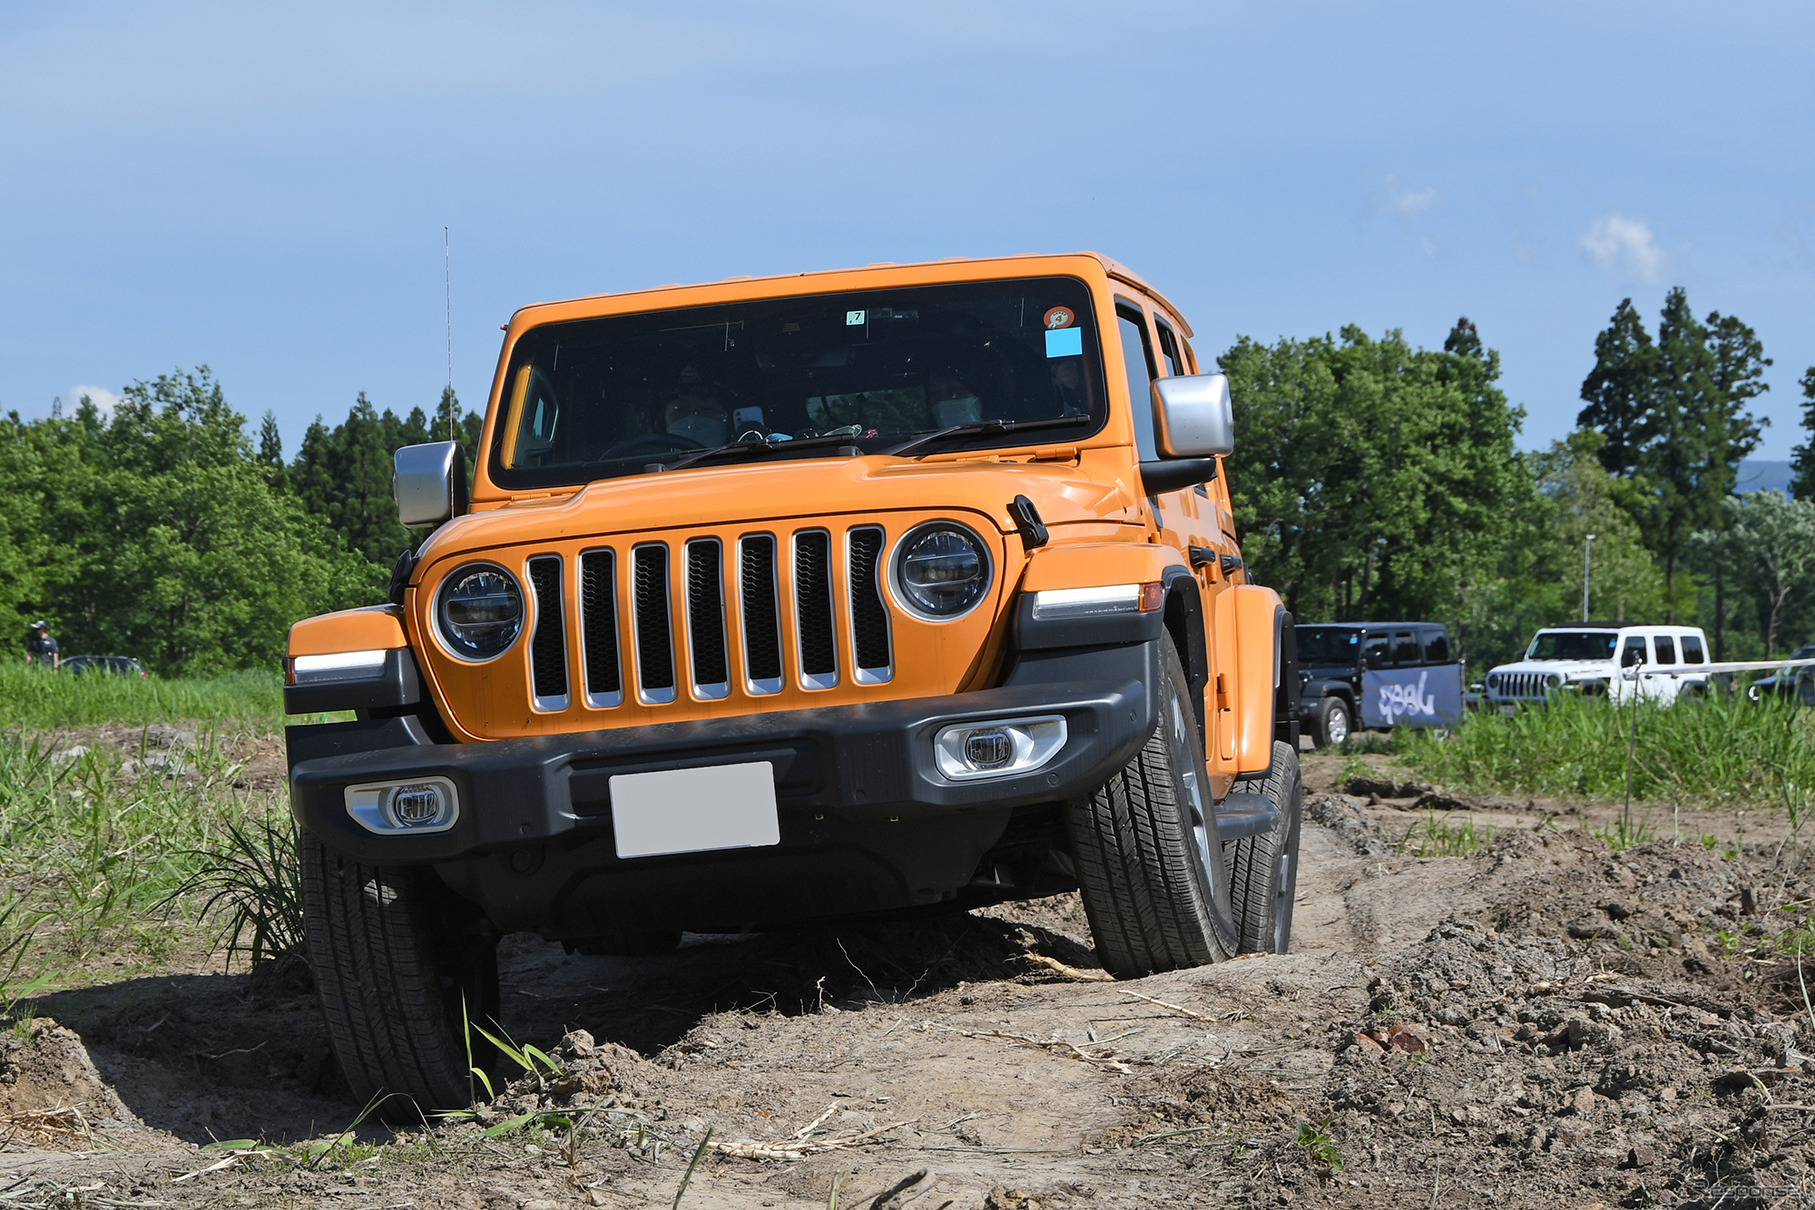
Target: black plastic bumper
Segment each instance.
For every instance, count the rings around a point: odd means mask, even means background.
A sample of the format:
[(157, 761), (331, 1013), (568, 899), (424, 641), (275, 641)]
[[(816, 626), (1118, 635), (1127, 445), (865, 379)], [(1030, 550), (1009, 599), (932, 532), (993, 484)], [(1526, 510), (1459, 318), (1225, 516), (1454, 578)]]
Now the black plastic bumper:
[[(1007, 686), (960, 695), (467, 744), (434, 744), (410, 718), (287, 728), (293, 812), (303, 828), (333, 848), (370, 865), (434, 864), (449, 884), (484, 907), (498, 925), (574, 937), (670, 926), (700, 928), (892, 909), (948, 900), (971, 879), (982, 856), (1001, 838), (1013, 810), (1094, 790), (1131, 757), (1155, 725), (1148, 686), (1157, 681), (1157, 642), (1022, 657)], [(780, 843), (772, 847), (620, 859), (613, 840), (609, 779), (616, 774), (767, 760), (774, 766)], [(1065, 716), (1068, 741), (1047, 765), (1028, 774), (981, 781), (950, 782), (935, 767), (933, 737), (944, 725), (1036, 714)], [(344, 803), (348, 785), (443, 776), (457, 788), (461, 818), (447, 833), (378, 835), (353, 822)]]

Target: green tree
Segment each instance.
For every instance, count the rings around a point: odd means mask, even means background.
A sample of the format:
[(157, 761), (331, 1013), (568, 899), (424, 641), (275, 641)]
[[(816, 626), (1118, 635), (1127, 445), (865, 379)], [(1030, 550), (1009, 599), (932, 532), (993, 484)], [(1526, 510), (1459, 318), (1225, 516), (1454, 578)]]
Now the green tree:
[(1801, 426), (1807, 434), (1807, 439), (1793, 450), (1792, 467), (1794, 475), (1790, 493), (1798, 500), (1815, 500), (1815, 366), (1811, 366), (1800, 381), (1804, 397)]
[(1543, 526), (1545, 546), (1537, 571), (1543, 581), (1558, 584), (1557, 615), (1546, 620), (1553, 623), (1573, 614), (1582, 599), (1584, 552), (1588, 535), (1594, 535), (1589, 563), (1589, 616), (1620, 621), (1651, 621), (1664, 614), (1663, 578), (1636, 525), (1616, 498), (1615, 481), (1599, 459), (1600, 434), (1582, 429), (1537, 457), (1539, 485), (1547, 507)]
[(1466, 319), (1450, 335), (1444, 353), (1413, 348), (1397, 330), (1375, 340), (1353, 326), (1332, 337), (1264, 345), (1243, 336), (1219, 359), (1237, 401), (1237, 432), (1230, 479), (1247, 558), (1262, 580), (1278, 588), (1296, 615), (1307, 620), (1401, 617), (1461, 622), (1470, 598), (1495, 581), (1508, 537), (1533, 489), (1529, 465), (1513, 448), (1522, 410), (1511, 407), (1497, 386), (1498, 355), (1484, 347)]
[(1600, 432), (1604, 438), (1598, 457), (1611, 475), (1628, 476), (1637, 468), (1640, 448), (1645, 444), (1645, 426), (1651, 411), (1657, 352), (1650, 335), (1629, 297), (1618, 305), (1607, 328), (1597, 335), (1595, 344), (1596, 364), (1582, 384), (1581, 397), (1587, 405), (1578, 415), (1577, 426)]
[(452, 391), (445, 389), (434, 422), (418, 407), (401, 419), (388, 408), (380, 414), (361, 391), (344, 422), (329, 430), (318, 416), (306, 431), (297, 455), (287, 472), (292, 490), (308, 511), (322, 518), (359, 555), (387, 576), (398, 554), (414, 543), (411, 533), (398, 522), (392, 484), (395, 451), (402, 446), (446, 439), (451, 412), (456, 436), (467, 447), (469, 471), (483, 418), (463, 411)]
[(1771, 364), (1753, 330), (1735, 317), (1711, 313), (1704, 324), (1696, 319), (1680, 286), (1667, 293), (1654, 345), (1627, 299), (1596, 341), (1597, 363), (1582, 386), (1586, 407), (1578, 421), (1601, 432), (1606, 440), (1599, 457), (1606, 468), (1625, 482), (1614, 489), (1639, 524), (1648, 544), (1663, 566), (1667, 616), (1672, 622), (1685, 607), (1685, 595), (1677, 577), (1691, 533), (1723, 522), (1721, 502), (1732, 493), (1739, 461), (1757, 447), (1761, 423), (1746, 410), (1747, 401), (1764, 391), (1763, 370)]
[(0, 458), (0, 499), (28, 498), (35, 515), (27, 558), (35, 577), (28, 607), (54, 618), (66, 650), (110, 651), (139, 656), (164, 673), (276, 665), (291, 621), (308, 614), (375, 600), (370, 571), (289, 497), (274, 488), (253, 456), (243, 417), (231, 409), (206, 366), (131, 385), (110, 419), (84, 404), (73, 418), (11, 425), (8, 457)]
[(1695, 545), (1706, 551), (1706, 557), (1732, 565), (1740, 581), (1759, 604), (1767, 660), (1774, 655), (1779, 627), (1786, 605), (1815, 595), (1815, 501), (1792, 500), (1778, 491), (1761, 491), (1723, 501), (1724, 527), (1698, 532)]

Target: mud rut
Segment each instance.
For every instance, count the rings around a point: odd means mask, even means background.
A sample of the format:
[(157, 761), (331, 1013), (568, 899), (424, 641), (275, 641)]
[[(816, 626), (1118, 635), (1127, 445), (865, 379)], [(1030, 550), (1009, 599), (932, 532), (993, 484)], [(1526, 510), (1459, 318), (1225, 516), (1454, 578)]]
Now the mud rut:
[[(562, 1075), (518, 1082), (478, 1120), (423, 1133), (363, 1128), (312, 1166), (295, 1151), (242, 1155), (199, 1147), (219, 1138), (289, 1142), (337, 1134), (353, 1116), (306, 984), (204, 974), (143, 978), (45, 997), (34, 1033), (0, 1041), (0, 1206), (316, 1205), (342, 1208), (669, 1206), (708, 1128), (712, 1136), (680, 1203), (688, 1207), (825, 1207), (836, 1180), (838, 1207), (989, 1208), (1233, 1205), (1775, 1206), (1815, 1202), (1815, 1036), (1791, 960), (1762, 940), (1808, 914), (1812, 874), (1790, 846), (1760, 846), (1731, 856), (1697, 845), (1652, 844), (1615, 852), (1586, 832), (1482, 813), (1498, 834), (1472, 857), (1418, 859), (1395, 852), (1412, 817), (1391, 804), (1324, 792), (1310, 795), (1293, 952), (1123, 983), (1100, 981), (1075, 896), (914, 923), (738, 938), (694, 938), (677, 954), (637, 960), (572, 956), (536, 941), (506, 942), (504, 1023), (513, 1036), (556, 1052)], [(481, 1133), (518, 1112), (590, 1109), (579, 1131)]]

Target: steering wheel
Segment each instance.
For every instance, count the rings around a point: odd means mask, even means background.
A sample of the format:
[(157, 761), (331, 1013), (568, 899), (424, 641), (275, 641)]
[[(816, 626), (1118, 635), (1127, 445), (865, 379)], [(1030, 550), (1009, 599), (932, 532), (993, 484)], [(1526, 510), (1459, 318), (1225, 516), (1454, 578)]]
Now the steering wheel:
[(706, 448), (702, 443), (678, 434), (666, 433), (651, 433), (632, 438), (609, 447), (599, 457), (606, 459), (701, 449)]

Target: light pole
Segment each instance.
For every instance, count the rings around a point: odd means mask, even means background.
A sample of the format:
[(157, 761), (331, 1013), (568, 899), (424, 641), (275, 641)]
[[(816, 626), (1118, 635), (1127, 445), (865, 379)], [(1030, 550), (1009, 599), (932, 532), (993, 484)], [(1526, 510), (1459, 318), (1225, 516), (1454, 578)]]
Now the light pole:
[(1585, 623), (1589, 620), (1590, 598), (1591, 544), (1595, 539), (1595, 535), (1591, 533), (1586, 535), (1584, 547), (1584, 579), (1582, 605), (1582, 619)]

